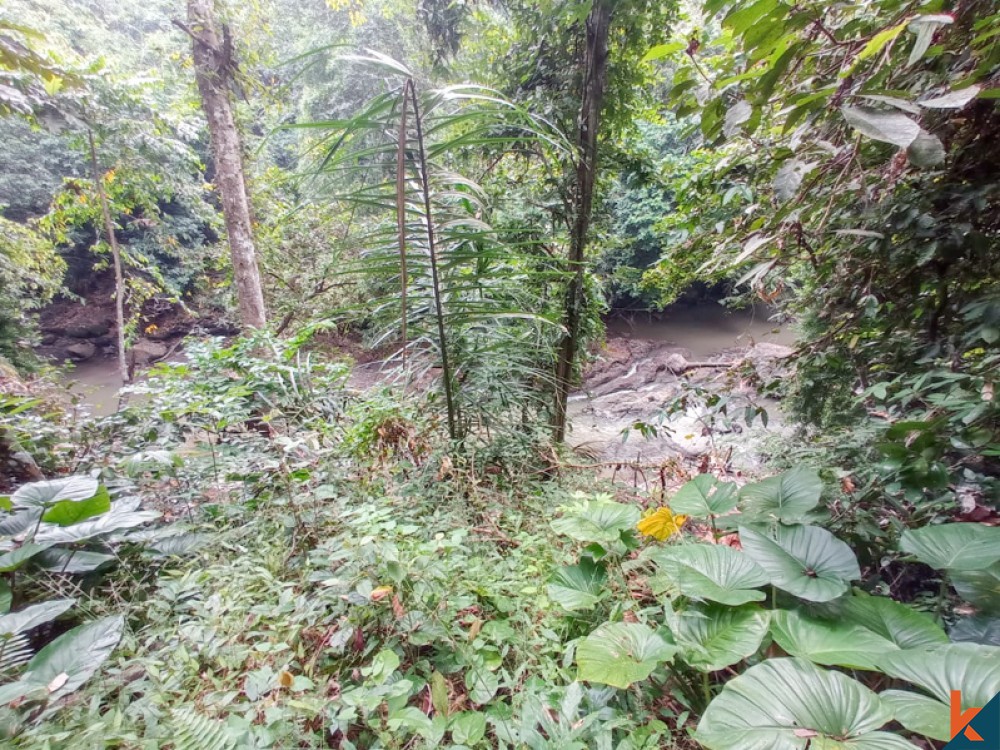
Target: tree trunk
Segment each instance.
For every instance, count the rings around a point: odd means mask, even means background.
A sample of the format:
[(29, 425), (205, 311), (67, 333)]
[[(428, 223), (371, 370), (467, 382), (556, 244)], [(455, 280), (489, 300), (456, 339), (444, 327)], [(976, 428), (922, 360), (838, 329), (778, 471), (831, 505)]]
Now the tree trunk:
[(183, 27), (192, 39), (194, 65), (197, 84), (208, 123), (215, 170), (215, 182), (219, 189), (225, 221), (242, 324), (244, 328), (261, 328), (267, 323), (260, 277), (256, 259), (247, 187), (243, 169), (241, 145), (229, 93), (234, 71), (232, 47), (227, 35), (221, 40), (215, 29), (212, 0), (187, 0), (188, 27)]
[(573, 224), (571, 230), (567, 269), (573, 273), (567, 288), (564, 312), (565, 333), (559, 347), (556, 369), (553, 421), (553, 438), (558, 443), (565, 441), (568, 395), (572, 384), (573, 370), (580, 343), (580, 333), (585, 303), (585, 253), (592, 211), (594, 185), (596, 179), (600, 120), (606, 86), (609, 30), (612, 11), (612, 0), (596, 0), (586, 22), (586, 46), (583, 63), (583, 84), (579, 124), (575, 192), (573, 198)]
[(119, 371), (123, 383), (130, 383), (131, 374), (127, 359), (124, 305), (125, 295), (125, 283), (120, 251), (98, 161), (93, 131), (88, 127), (87, 133), (94, 184), (98, 195), (104, 224), (112, 254), (115, 283), (115, 306), (117, 333), (117, 348)]

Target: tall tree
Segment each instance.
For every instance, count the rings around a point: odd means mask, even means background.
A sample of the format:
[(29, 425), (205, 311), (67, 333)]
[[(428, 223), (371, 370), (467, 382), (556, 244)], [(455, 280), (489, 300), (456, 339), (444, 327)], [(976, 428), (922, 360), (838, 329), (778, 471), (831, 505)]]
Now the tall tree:
[(226, 227), (242, 324), (246, 328), (261, 328), (267, 323), (262, 288), (256, 259), (248, 193), (243, 167), (241, 142), (234, 116), (230, 94), (235, 72), (233, 45), (225, 28), (221, 39), (215, 28), (212, 0), (188, 0), (187, 7), (188, 26), (181, 25), (191, 38), (196, 79), (208, 125), (216, 173), (215, 181), (219, 188)]
[(566, 430), (568, 394), (572, 383), (573, 368), (578, 349), (585, 301), (585, 254), (592, 211), (595, 179), (597, 174), (598, 136), (607, 79), (608, 45), (612, 8), (611, 0), (596, 0), (586, 22), (586, 44), (582, 60), (583, 81), (578, 131), (578, 150), (572, 212), (572, 223), (568, 255), (568, 266), (572, 274), (566, 292), (564, 325), (566, 330), (559, 347), (556, 369), (555, 396), (553, 415), (553, 436), (556, 442), (563, 442)]

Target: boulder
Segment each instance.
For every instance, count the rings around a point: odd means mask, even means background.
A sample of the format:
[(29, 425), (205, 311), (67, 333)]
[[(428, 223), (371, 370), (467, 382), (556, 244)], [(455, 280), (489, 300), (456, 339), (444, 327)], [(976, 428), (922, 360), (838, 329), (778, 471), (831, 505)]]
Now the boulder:
[(64, 333), (71, 338), (84, 339), (95, 338), (107, 335), (111, 329), (111, 325), (107, 322), (101, 321), (77, 324), (67, 326)]
[(167, 355), (168, 347), (162, 343), (143, 338), (138, 340), (131, 349), (131, 356), (134, 363), (140, 365), (145, 365), (162, 358)]
[(97, 348), (93, 343), (85, 341), (72, 344), (65, 348), (65, 352), (67, 357), (77, 362), (87, 361), (96, 354)]

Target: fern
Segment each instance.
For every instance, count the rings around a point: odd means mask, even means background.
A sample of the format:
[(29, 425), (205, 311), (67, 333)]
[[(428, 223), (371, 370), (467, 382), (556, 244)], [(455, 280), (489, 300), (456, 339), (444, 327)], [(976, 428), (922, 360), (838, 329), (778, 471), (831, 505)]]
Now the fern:
[(183, 708), (173, 710), (171, 717), (171, 724), (173, 731), (173, 745), (176, 750), (235, 750), (235, 741), (224, 723), (207, 717), (190, 708)]
[(0, 677), (10, 677), (16, 668), (30, 660), (33, 653), (25, 633), (18, 633), (6, 637), (0, 636)]

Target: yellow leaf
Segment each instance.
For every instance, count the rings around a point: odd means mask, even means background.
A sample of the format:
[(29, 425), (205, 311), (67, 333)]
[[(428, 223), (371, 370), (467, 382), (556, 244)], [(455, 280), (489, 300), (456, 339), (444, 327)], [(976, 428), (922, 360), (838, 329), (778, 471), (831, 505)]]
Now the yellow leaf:
[(393, 592), (393, 588), (390, 586), (379, 586), (372, 591), (370, 595), (370, 600), (377, 602), (387, 597)]
[(278, 681), (281, 686), (286, 688), (290, 688), (294, 681), (294, 677), (289, 671), (285, 670), (280, 673), (278, 677)]
[(662, 541), (679, 532), (686, 521), (688, 517), (684, 515), (674, 514), (668, 507), (662, 507), (641, 520), (637, 525), (638, 531), (646, 536), (650, 536)]

